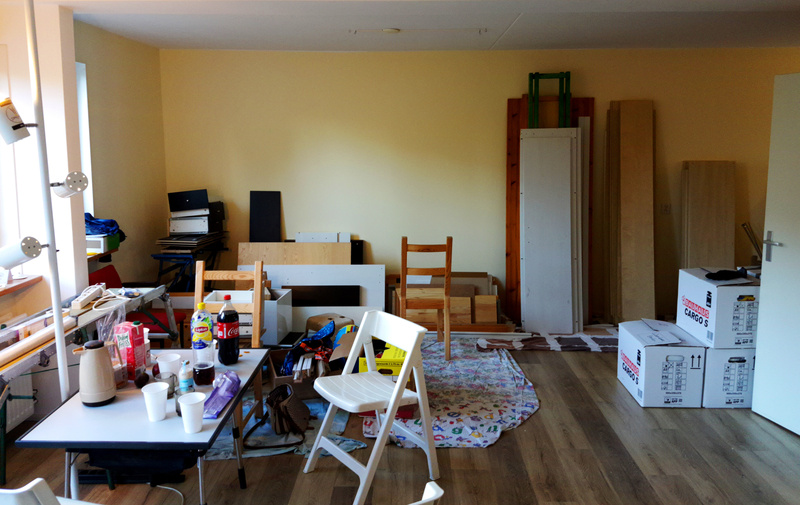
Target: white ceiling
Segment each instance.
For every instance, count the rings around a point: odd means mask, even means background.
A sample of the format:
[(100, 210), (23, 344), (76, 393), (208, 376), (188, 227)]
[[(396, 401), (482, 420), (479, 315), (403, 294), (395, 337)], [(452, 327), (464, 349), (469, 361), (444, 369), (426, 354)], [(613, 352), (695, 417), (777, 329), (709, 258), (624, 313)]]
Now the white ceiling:
[[(726, 47), (800, 47), (800, 0), (377, 0), (40, 0), (36, 2), (57, 3), (72, 8), (76, 19), (120, 35), (161, 48), (316, 51), (514, 50), (534, 49)], [(400, 28), (400, 33), (384, 33), (388, 28)]]

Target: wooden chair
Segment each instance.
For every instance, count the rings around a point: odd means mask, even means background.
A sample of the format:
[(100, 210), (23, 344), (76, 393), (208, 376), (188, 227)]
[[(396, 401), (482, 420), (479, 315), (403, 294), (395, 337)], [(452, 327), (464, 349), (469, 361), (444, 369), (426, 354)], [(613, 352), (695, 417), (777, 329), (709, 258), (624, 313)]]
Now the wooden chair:
[(197, 261), (195, 267), (196, 274), (195, 281), (195, 309), (197, 304), (203, 301), (205, 295), (204, 286), (206, 281), (250, 281), (254, 286), (252, 303), (240, 304), (235, 302), (234, 307), (238, 312), (251, 313), (253, 317), (253, 331), (250, 348), (261, 348), (261, 336), (263, 332), (263, 324), (262, 319), (264, 292), (267, 286), (267, 282), (263, 274), (263, 262), (255, 261), (254, 271), (241, 271), (205, 270), (204, 261)]
[[(439, 477), (438, 461), (436, 456), (421, 353), (421, 344), (426, 331), (424, 327), (390, 314), (376, 310), (366, 312), (357, 333), (341, 375), (317, 377), (314, 383), (314, 389), (331, 404), (321, 426), (304, 469), (305, 474), (313, 471), (320, 453), (323, 448), (358, 475), (360, 483), (353, 505), (364, 505), (390, 431), (404, 436), (423, 450), (427, 457), (430, 477), (433, 481)], [(367, 464), (362, 464), (327, 437), (339, 408), (352, 413), (375, 411), (380, 429)], [(373, 344), (373, 336), (408, 353), (395, 383), (390, 376), (382, 375), (377, 369)], [(417, 435), (395, 419), (399, 406), (418, 404), (423, 435)], [(366, 358), (368, 372), (353, 373), (362, 352)], [(416, 391), (408, 390), (406, 386), (412, 373), (415, 381)]]
[[(428, 245), (416, 244), (409, 244), (405, 235), (402, 239), (401, 254), (401, 271), (399, 301), (399, 315), (407, 319), (407, 311), (418, 309), (433, 309), (437, 311), (437, 339), (445, 342), (445, 360), (451, 360), (450, 345), (450, 295), (452, 252), (452, 237), (447, 237), (445, 244)], [(437, 289), (432, 296), (416, 297), (414, 292), (408, 289), (408, 279), (409, 275), (421, 275), (440, 276), (444, 278), (443, 288)], [(408, 266), (408, 253), (445, 253), (445, 267), (427, 268), (429, 267), (417, 268)], [(426, 290), (429, 296), (432, 290)]]

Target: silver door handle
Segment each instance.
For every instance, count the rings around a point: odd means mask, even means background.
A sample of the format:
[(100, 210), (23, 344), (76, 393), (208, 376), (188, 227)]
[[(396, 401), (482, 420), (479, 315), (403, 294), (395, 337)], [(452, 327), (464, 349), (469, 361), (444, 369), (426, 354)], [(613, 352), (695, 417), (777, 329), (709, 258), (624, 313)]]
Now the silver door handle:
[(771, 259), (771, 255), (772, 247), (775, 246), (779, 247), (784, 245), (782, 243), (778, 242), (772, 240), (772, 231), (767, 231), (767, 237), (763, 240), (764, 252), (764, 260), (770, 263)]

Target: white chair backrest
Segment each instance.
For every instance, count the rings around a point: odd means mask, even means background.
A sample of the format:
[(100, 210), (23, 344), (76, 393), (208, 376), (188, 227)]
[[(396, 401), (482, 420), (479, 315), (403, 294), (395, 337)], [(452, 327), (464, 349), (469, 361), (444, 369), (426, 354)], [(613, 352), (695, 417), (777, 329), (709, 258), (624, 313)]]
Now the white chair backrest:
[(421, 326), (396, 316), (380, 311), (369, 311), (365, 313), (349, 354), (343, 373), (350, 373), (358, 363), (358, 359), (363, 348), (367, 358), (367, 362), (374, 366), (374, 352), (372, 342), (373, 336), (418, 358), (421, 343), (427, 330)]
[(41, 478), (37, 478), (25, 486), (17, 489), (0, 489), (0, 505), (59, 505), (58, 499), (55, 496), (45, 480)]

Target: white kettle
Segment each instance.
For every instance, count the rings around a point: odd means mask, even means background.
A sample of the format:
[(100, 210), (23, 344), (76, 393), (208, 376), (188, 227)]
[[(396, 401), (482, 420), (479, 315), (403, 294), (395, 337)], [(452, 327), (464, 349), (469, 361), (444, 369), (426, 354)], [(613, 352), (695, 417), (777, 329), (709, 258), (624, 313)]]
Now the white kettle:
[(113, 342), (105, 342), (98, 340), (88, 342), (82, 347), (73, 350), (73, 354), (80, 355), (79, 384), (79, 392), (82, 403), (87, 406), (94, 407), (105, 405), (113, 401), (116, 395), (116, 387), (111, 357), (105, 345), (114, 346)]

